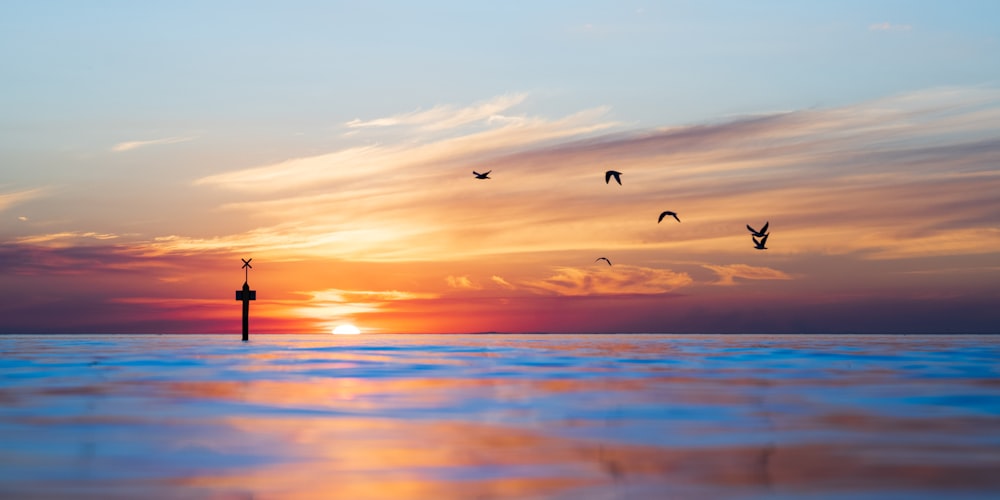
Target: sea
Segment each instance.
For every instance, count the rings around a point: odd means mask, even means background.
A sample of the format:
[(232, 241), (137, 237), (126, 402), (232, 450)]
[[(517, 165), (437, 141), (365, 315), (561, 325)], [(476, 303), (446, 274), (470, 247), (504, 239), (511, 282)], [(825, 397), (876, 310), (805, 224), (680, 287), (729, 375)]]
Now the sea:
[(247, 343), (237, 335), (0, 335), (0, 498), (203, 499), (1000, 499), (1000, 335), (670, 335), (666, 334), (378, 335), (252, 335)]

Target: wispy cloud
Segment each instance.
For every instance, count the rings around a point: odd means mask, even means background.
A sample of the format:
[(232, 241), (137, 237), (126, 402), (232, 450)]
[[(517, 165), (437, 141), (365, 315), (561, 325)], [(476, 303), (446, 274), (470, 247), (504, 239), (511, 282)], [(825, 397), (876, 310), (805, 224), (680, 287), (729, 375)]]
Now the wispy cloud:
[(429, 192), (412, 189), (415, 184), (426, 185), (454, 178), (454, 167), (470, 173), (469, 165), (476, 165), (502, 154), (508, 154), (560, 139), (584, 137), (619, 125), (602, 119), (608, 109), (596, 108), (558, 119), (530, 118), (505, 123), (501, 126), (483, 131), (475, 131), (426, 143), (369, 146), (349, 148), (321, 155), (290, 159), (282, 162), (204, 177), (195, 181), (195, 185), (212, 186), (228, 190), (263, 193), (294, 191), (295, 199), (301, 199), (304, 190), (309, 197), (316, 191), (344, 193), (360, 199), (375, 195), (407, 193), (411, 196)]
[(509, 289), (513, 289), (516, 287), (503, 278), (496, 275), (491, 276), (491, 280), (498, 285), (504, 288)]
[(8, 209), (13, 206), (42, 196), (47, 191), (43, 188), (37, 188), (35, 189), (30, 189), (4, 193), (0, 193), (0, 212), (6, 211)]
[(413, 126), (428, 130), (444, 130), (480, 121), (488, 121), (492, 123), (499, 113), (523, 102), (528, 94), (518, 93), (504, 95), (463, 108), (459, 108), (449, 105), (439, 105), (427, 110), (419, 110), (387, 117), (368, 120), (355, 119), (345, 124), (348, 128), (370, 128), (400, 126)]
[(15, 241), (22, 244), (46, 244), (50, 246), (57, 246), (62, 243), (68, 246), (74, 246), (82, 241), (89, 240), (105, 241), (119, 238), (119, 235), (107, 233), (68, 231), (63, 232), (40, 234), (16, 238)]
[[(159, 279), (169, 279), (180, 275), (174, 272), (195, 266), (217, 263), (218, 254), (204, 253), (197, 256), (173, 254), (150, 255), (142, 245), (130, 245), (99, 238), (99, 235), (77, 237), (73, 235), (58, 238), (65, 241), (57, 241), (52, 238), (24, 238), (13, 242), (0, 244), (0, 267), (16, 275), (73, 275), (129, 272), (140, 273)], [(79, 238), (98, 238), (87, 243)]]
[(705, 264), (704, 267), (713, 271), (718, 275), (719, 281), (715, 284), (726, 286), (732, 286), (736, 284), (736, 278), (751, 280), (789, 280), (793, 277), (782, 271), (766, 267), (754, 266), (745, 264), (713, 265)]
[(273, 192), (285, 190), (307, 191), (323, 190), (345, 192), (349, 187), (352, 196), (367, 196), (384, 190), (417, 193), (412, 187), (414, 182), (427, 183), (453, 178), (454, 168), (461, 167), (464, 172), (470, 164), (481, 163), (484, 159), (530, 147), (541, 142), (586, 135), (615, 126), (616, 123), (598, 120), (607, 110), (602, 108), (578, 113), (561, 119), (551, 120), (536, 118), (483, 131), (441, 139), (426, 143), (357, 147), (315, 156), (291, 159), (283, 162), (205, 177), (197, 180), (196, 185), (216, 186), (224, 189), (255, 192)]
[(458, 289), (475, 290), (481, 289), (482, 287), (473, 283), (468, 276), (456, 276), (448, 275), (445, 280), (449, 287)]
[(171, 144), (185, 142), (193, 140), (193, 137), (169, 137), (158, 139), (120, 142), (109, 148), (113, 152), (124, 152), (148, 146)]
[(563, 267), (555, 269), (555, 274), (544, 279), (525, 283), (529, 287), (545, 292), (566, 296), (648, 294), (658, 294), (669, 293), (694, 282), (689, 275), (668, 270), (626, 265), (618, 265), (608, 269), (600, 268), (594, 269)]
[(1000, 228), (994, 227), (978, 227), (976, 228), (962, 228), (937, 230), (924, 235), (913, 235), (907, 238), (899, 238), (893, 241), (882, 241), (869, 257), (876, 259), (896, 259), (970, 255), (995, 253), (1000, 247)]
[(895, 24), (888, 22), (882, 22), (869, 25), (869, 31), (908, 31), (912, 29), (912, 25), (902, 24)]

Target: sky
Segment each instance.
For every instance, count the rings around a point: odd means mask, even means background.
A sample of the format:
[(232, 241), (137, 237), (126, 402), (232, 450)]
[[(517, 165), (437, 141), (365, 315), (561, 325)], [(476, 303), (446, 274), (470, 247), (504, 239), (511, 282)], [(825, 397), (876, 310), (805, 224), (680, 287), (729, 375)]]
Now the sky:
[[(252, 259), (251, 333), (329, 333), (338, 325), (354, 324), (364, 333), (562, 332), (769, 333), (998, 333), (1000, 312), (1000, 3), (990, 1), (439, 2), (43, 1), (0, 3), (0, 305), (0, 333), (239, 333), (243, 258)], [(747, 228), (770, 224), (766, 250), (756, 250)], [(622, 172), (621, 185), (603, 179), (609, 168)], [(664, 210), (676, 211), (680, 220), (656, 218)]]

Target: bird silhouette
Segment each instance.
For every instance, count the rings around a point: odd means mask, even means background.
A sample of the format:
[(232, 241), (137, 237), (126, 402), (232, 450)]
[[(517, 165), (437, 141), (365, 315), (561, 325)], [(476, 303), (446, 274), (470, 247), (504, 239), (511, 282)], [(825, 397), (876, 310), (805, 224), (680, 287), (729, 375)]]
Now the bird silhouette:
[(766, 222), (759, 232), (753, 228), (749, 224), (745, 227), (756, 237), (762, 237), (766, 236), (768, 227), (770, 222)]
[(667, 216), (671, 216), (677, 220), (677, 222), (681, 222), (676, 213), (672, 211), (664, 211), (659, 215), (658, 219), (658, 223), (659, 223)]
[(755, 245), (755, 249), (762, 250), (766, 250), (766, 244), (769, 234), (765, 234), (762, 239), (758, 241), (756, 236), (752, 236), (752, 239)]
[(606, 184), (609, 184), (612, 177), (614, 178), (619, 185), (621, 185), (621, 172), (613, 170), (609, 170), (605, 172), (605, 176)]
[(476, 179), (489, 179), (491, 178), (487, 176), (491, 173), (491, 170), (484, 173), (479, 173), (475, 171), (472, 172), (475, 176)]
[(609, 266), (611, 266), (612, 265), (610, 261), (607, 257), (600, 257), (595, 260), (595, 263), (602, 260), (606, 261)]

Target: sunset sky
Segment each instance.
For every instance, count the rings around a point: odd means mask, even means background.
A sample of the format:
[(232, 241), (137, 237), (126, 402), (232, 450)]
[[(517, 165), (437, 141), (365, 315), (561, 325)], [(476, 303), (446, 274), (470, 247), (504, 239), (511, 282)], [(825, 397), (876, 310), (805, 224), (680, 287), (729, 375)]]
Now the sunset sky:
[[(37, 1), (0, 4), (0, 333), (71, 332), (239, 333), (240, 307), (233, 294), (243, 283), (240, 258), (253, 258), (251, 332), (329, 332), (337, 325), (355, 324), (364, 332), (675, 332), (734, 333), (999, 332), (1000, 305), (1000, 1), (456, 2)], [(767, 250), (756, 250), (746, 228), (770, 222)], [(607, 169), (622, 171), (622, 186), (603, 180)], [(664, 209), (677, 212), (681, 222), (656, 218)], [(488, 180), (476, 180), (471, 171), (492, 171)]]

